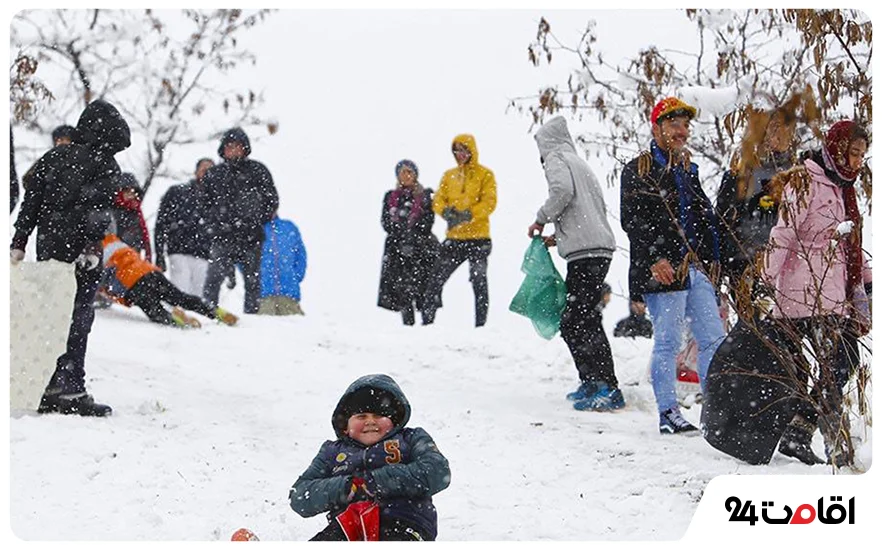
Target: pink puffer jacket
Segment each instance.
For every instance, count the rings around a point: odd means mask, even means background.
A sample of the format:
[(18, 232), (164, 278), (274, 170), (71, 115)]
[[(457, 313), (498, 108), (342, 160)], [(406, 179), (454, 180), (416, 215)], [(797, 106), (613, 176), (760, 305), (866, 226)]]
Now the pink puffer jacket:
[[(764, 267), (766, 281), (776, 290), (775, 303), (770, 314), (774, 317), (802, 318), (834, 314), (847, 314), (846, 291), (846, 256), (847, 236), (833, 242), (837, 226), (846, 220), (844, 204), (841, 189), (827, 177), (822, 167), (809, 158), (805, 163), (805, 168), (811, 180), (806, 191), (799, 195), (791, 184), (785, 187), (777, 225), (771, 230), (769, 250)], [(871, 272), (864, 258), (863, 279), (865, 283), (871, 282)], [(785, 220), (784, 211), (789, 211), (789, 219)]]

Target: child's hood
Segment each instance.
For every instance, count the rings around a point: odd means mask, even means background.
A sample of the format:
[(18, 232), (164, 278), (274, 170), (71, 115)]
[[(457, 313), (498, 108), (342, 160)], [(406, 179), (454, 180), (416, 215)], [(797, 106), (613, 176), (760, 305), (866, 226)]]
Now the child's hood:
[[(366, 400), (381, 405), (381, 407), (388, 410), (395, 425), (394, 433), (405, 427), (411, 414), (411, 409), (408, 401), (400, 387), (390, 376), (383, 374), (371, 374), (360, 377), (350, 385), (343, 394), (334, 410), (332, 417), (332, 426), (338, 438), (345, 436), (348, 420), (351, 415), (363, 411), (353, 411), (359, 403), (364, 403)], [(380, 413), (378, 410), (371, 413)]]

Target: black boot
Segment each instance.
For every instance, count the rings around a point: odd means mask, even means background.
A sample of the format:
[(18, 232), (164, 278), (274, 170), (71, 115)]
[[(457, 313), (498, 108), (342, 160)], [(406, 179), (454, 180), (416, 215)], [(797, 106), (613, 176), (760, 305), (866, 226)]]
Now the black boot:
[(791, 424), (786, 427), (779, 444), (778, 451), (782, 454), (786, 456), (795, 458), (808, 465), (822, 464), (827, 462), (815, 455), (811, 447), (812, 433), (804, 427)]
[(113, 409), (109, 406), (95, 402), (92, 396), (84, 392), (76, 394), (44, 393), (37, 411), (41, 414), (51, 413), (70, 414), (77, 414), (81, 416), (89, 416), (102, 417), (111, 415)]
[(415, 323), (415, 314), (413, 306), (403, 306), (401, 310), (403, 324), (407, 326), (413, 326)]

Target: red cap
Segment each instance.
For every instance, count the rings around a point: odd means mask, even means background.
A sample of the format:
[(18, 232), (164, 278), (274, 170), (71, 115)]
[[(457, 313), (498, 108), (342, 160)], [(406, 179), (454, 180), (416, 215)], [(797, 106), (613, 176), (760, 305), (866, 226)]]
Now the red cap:
[(653, 108), (650, 119), (652, 124), (657, 124), (659, 120), (676, 116), (688, 116), (691, 120), (696, 114), (697, 110), (676, 97), (669, 97), (661, 100)]

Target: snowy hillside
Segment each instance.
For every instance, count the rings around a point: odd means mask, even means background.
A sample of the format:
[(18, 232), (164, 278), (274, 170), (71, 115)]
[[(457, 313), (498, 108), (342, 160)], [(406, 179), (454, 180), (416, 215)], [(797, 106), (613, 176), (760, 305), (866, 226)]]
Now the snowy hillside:
[[(398, 381), (414, 407), (410, 425), (427, 428), (451, 463), (452, 485), (434, 499), (439, 512), (439, 540), (596, 539), (677, 539), (685, 532), (708, 480), (721, 473), (827, 474), (827, 467), (809, 467), (777, 455), (768, 467), (751, 467), (716, 452), (699, 437), (659, 436), (654, 405), (645, 373), (651, 342), (612, 339), (618, 372), (628, 405), (624, 411), (604, 414), (575, 412), (562, 397), (575, 385), (575, 371), (562, 340), (542, 341), (523, 318), (492, 311), (490, 325), (478, 331), (467, 326), (472, 312), (452, 305), (431, 328), (400, 326), (394, 314), (379, 312), (345, 320), (314, 312), (298, 319), (246, 316), (239, 327), (229, 328), (208, 322), (201, 331), (184, 331), (152, 325), (139, 312), (117, 308), (99, 312), (90, 344), (88, 374), (93, 395), (114, 405), (114, 415), (106, 419), (27, 415), (14, 417), (10, 425), (11, 465), (11, 526), (16, 536), (29, 540), (227, 540), (240, 525), (250, 527), (265, 540), (306, 540), (324, 525), (321, 517), (303, 520), (287, 506), (287, 490), (326, 439), (333, 438), (329, 415), (345, 387), (360, 374), (386, 371)], [(695, 407), (685, 415), (696, 423), (700, 414)]]
[[(828, 466), (809, 467), (777, 454), (766, 467), (752, 467), (715, 451), (698, 436), (661, 436), (647, 371), (652, 341), (610, 338), (627, 407), (616, 413), (576, 412), (563, 397), (577, 385), (576, 371), (563, 340), (542, 341), (526, 320), (506, 310), (522, 279), (519, 267), (528, 242), (526, 231), (547, 196), (547, 186), (528, 118), (505, 110), (510, 99), (567, 79), (573, 68), (561, 62), (539, 69), (530, 67), (524, 51), (545, 15), (564, 39), (579, 36), (589, 18), (598, 18), (598, 37), (612, 63), (651, 44), (687, 51), (695, 33), (682, 13), (646, 10), (544, 13), (524, 10), (337, 10), (283, 11), (248, 39), (259, 62), (236, 76), (266, 95), (267, 109), (281, 124), (273, 136), (262, 128), (250, 129), (252, 158), (266, 164), (280, 193), (279, 215), (298, 223), (310, 258), (302, 293), (305, 318), (244, 317), (236, 328), (205, 321), (202, 330), (183, 331), (150, 324), (140, 311), (118, 308), (97, 312), (86, 361), (87, 384), (96, 399), (114, 407), (113, 417), (94, 419), (14, 412), (10, 424), (10, 526), (24, 540), (228, 540), (235, 529), (248, 526), (264, 540), (306, 540), (324, 526), (324, 517), (302, 519), (288, 507), (287, 492), (326, 439), (333, 438), (330, 415), (343, 390), (358, 376), (384, 371), (396, 379), (414, 407), (410, 425), (426, 428), (450, 462), (452, 485), (436, 496), (440, 540), (675, 540), (685, 533), (708, 481), (720, 474), (829, 474)], [(482, 163), (495, 173), (499, 201), (490, 221), (493, 248), (488, 267), (490, 311), (487, 327), (473, 328), (473, 296), (462, 266), (444, 288), (444, 305), (432, 327), (402, 327), (399, 316), (375, 307), (384, 236), (380, 221), (383, 194), (395, 184), (394, 167), (404, 157), (418, 163), (422, 185), (436, 189), (443, 171), (455, 165), (450, 149), (453, 136), (465, 132), (474, 134)], [(604, 187), (607, 210), (618, 247), (607, 280), (615, 293), (603, 316), (608, 336), (615, 322), (627, 314), (628, 242), (619, 222), (619, 186)], [(197, 158), (217, 155), (216, 141), (167, 149), (169, 176), (157, 177), (142, 204), (151, 232), (162, 193), (190, 176)], [(20, 176), (48, 146), (47, 135), (16, 130), (17, 167)], [(122, 167), (144, 179), (144, 164), (135, 146), (116, 156)], [(615, 160), (580, 150), (603, 183)], [(237, 288), (222, 295), (221, 305), (238, 314), (242, 312), (242, 278)], [(600, 127), (593, 115), (577, 120), (567, 113), (573, 135)], [(234, 124), (219, 111), (204, 115), (218, 121), (214, 133)], [(872, 251), (871, 224), (867, 221), (863, 245)], [(695, 424), (701, 415), (696, 406), (683, 414)], [(702, 183), (712, 197), (719, 183), (709, 178)], [(439, 218), (433, 232), (443, 238), (445, 225)], [(868, 464), (870, 446), (865, 444), (859, 459)], [(32, 235), (27, 260), (33, 260), (36, 239)], [(823, 455), (823, 442), (816, 434), (815, 452)], [(553, 252), (562, 273), (565, 263)]]

